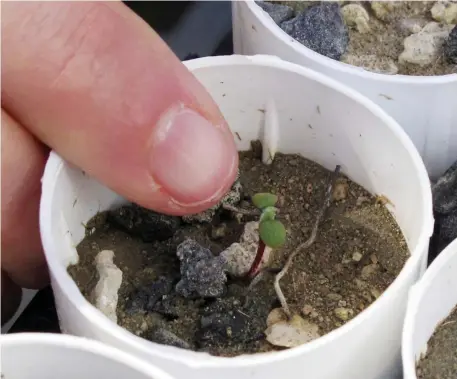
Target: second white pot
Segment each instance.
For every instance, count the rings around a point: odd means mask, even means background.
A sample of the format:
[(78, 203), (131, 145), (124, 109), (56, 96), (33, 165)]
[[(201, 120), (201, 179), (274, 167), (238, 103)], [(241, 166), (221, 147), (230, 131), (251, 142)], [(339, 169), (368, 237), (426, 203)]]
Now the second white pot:
[(457, 155), (457, 74), (431, 77), (422, 77), (399, 75), (388, 75), (373, 73), (360, 68), (336, 61), (319, 54), (304, 46), (288, 35), (252, 0), (232, 2), (233, 34), (234, 50), (235, 54), (251, 55), (256, 54), (264, 54), (275, 55), (281, 58), (310, 68), (342, 82), (357, 90), (380, 106), (400, 124), (410, 137), (421, 155), (424, 161), (430, 176), (435, 180), (454, 162)]
[(395, 281), (376, 302), (344, 326), (308, 344), (280, 352), (223, 358), (152, 343), (131, 334), (111, 321), (85, 300), (67, 272), (67, 266), (77, 259), (76, 245), (84, 238), (84, 224), (99, 211), (108, 209), (122, 202), (122, 198), (53, 153), (48, 162), (43, 180), (40, 220), (41, 235), (51, 276), (61, 327), (66, 332), (98, 339), (138, 355), (163, 368), (179, 379), (194, 377), (202, 379), (300, 379), (304, 377), (315, 379), (390, 379), (400, 371), (400, 336), (408, 290), (425, 269), (429, 239), (433, 229), (431, 190), (425, 167), (411, 141), (397, 123), (377, 106), (350, 88), (303, 67), (268, 56), (232, 56), (204, 58), (186, 62), (187, 66), (203, 84), (218, 104), (232, 130), (239, 150), (249, 150), (251, 140), (258, 139), (265, 127), (272, 128), (270, 143), (277, 143), (277, 150), (286, 153), (299, 153), (333, 171), (338, 163), (349, 177), (373, 193), (386, 195), (394, 205), (391, 210), (404, 233), (412, 255)]

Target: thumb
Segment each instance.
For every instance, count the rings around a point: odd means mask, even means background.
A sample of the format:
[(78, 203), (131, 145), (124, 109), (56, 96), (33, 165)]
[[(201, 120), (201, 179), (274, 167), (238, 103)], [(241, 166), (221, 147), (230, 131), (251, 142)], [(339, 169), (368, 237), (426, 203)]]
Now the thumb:
[(2, 108), (20, 124), (66, 159), (130, 200), (164, 213), (175, 214), (194, 213), (212, 206), (230, 187), (236, 175), (238, 158), (232, 134), (216, 105), (203, 87), (168, 48), (156, 33), (122, 3), (82, 2), (8, 2), (2, 5)]

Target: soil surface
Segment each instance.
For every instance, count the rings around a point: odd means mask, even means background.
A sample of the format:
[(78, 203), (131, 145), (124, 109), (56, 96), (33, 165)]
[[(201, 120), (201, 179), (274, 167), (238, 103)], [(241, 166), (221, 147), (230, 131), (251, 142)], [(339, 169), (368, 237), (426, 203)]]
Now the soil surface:
[[(93, 303), (92, 292), (99, 278), (93, 259), (102, 249), (114, 250), (114, 263), (124, 272), (117, 309), (118, 323), (133, 333), (153, 341), (223, 356), (278, 350), (265, 340), (266, 319), (270, 311), (279, 305), (273, 288), (274, 274), (265, 273), (260, 281), (248, 293), (246, 281), (228, 277), (226, 293), (218, 298), (185, 298), (176, 293), (173, 286), (180, 277), (180, 263), (176, 255), (177, 246), (187, 238), (191, 238), (217, 255), (239, 239), (246, 222), (259, 219), (251, 216), (234, 217), (229, 211), (218, 210), (211, 223), (180, 224), (173, 237), (160, 241), (144, 240), (113, 223), (109, 212), (100, 213), (87, 224), (87, 237), (77, 246), (80, 262), (68, 270), (87, 299)], [(281, 282), (282, 289), (292, 311), (318, 326), (321, 336), (339, 327), (365, 309), (393, 282), (410, 255), (401, 231), (385, 206), (385, 198), (373, 196), (341, 174), (335, 186), (331, 203), (320, 225), (315, 243), (296, 257), (291, 268)], [(287, 228), (287, 242), (279, 249), (275, 250), (269, 266), (273, 270), (281, 267), (294, 248), (307, 239), (322, 203), (331, 174), (328, 170), (298, 155), (277, 154), (271, 166), (263, 165), (260, 160), (261, 148), (253, 142), (253, 151), (240, 153), (240, 180), (242, 187), (242, 198), (238, 208), (250, 208), (250, 196), (260, 192), (270, 192), (278, 195), (279, 218)], [(144, 289), (155, 290), (154, 300), (144, 301)]]
[[(358, 66), (362, 66), (369, 70), (371, 66), (381, 67), (390, 66), (385, 62), (393, 62), (398, 68), (397, 74), (423, 76), (444, 75), (457, 73), (457, 64), (446, 59), (443, 53), (439, 53), (432, 63), (423, 66), (411, 63), (401, 63), (398, 58), (404, 49), (404, 39), (423, 28), (428, 23), (437, 21), (432, 18), (431, 10), (436, 1), (387, 1), (394, 6), (381, 18), (376, 16), (368, 1), (351, 2), (347, 1), (338, 1), (343, 6), (349, 4), (361, 4), (367, 12), (369, 17), (368, 24), (369, 32), (359, 32), (355, 26), (348, 27), (349, 42), (346, 52), (340, 60), (344, 62)], [(296, 14), (318, 3), (318, 1), (272, 1), (271, 3), (283, 4), (293, 8)]]
[(457, 378), (457, 306), (451, 313), (437, 328), (428, 343), (427, 352), (424, 358), (420, 360), (417, 369), (417, 375), (419, 379), (453, 379)]

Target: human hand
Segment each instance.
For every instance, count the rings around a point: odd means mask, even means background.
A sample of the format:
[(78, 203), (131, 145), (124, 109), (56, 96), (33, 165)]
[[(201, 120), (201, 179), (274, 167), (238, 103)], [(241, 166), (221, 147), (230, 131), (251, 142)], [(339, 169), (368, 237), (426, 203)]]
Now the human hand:
[(38, 218), (41, 178), (50, 148), (131, 201), (163, 213), (180, 215), (199, 212), (215, 204), (233, 183), (239, 161), (232, 135), (218, 108), (209, 95), (154, 31), (121, 2), (3, 2), (2, 7), (2, 115), (2, 194), (1, 214), (2, 324), (14, 313), (20, 299), (20, 287), (39, 288), (47, 283), (48, 278), (39, 235)]

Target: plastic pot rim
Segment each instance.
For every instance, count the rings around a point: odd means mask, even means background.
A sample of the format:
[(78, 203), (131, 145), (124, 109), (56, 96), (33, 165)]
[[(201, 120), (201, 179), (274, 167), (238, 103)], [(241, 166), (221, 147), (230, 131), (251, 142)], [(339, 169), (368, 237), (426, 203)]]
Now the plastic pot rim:
[(166, 373), (161, 369), (151, 365), (136, 357), (111, 346), (98, 341), (82, 337), (64, 334), (48, 333), (37, 333), (28, 332), (24, 333), (15, 333), (2, 335), (0, 338), (2, 350), (11, 347), (19, 347), (27, 345), (34, 345), (54, 347), (65, 347), (74, 350), (83, 351), (115, 361), (119, 362), (132, 368), (142, 374), (153, 379), (173, 379), (170, 375)]
[(399, 74), (393, 75), (371, 72), (359, 67), (329, 58), (316, 52), (297, 41), (280, 28), (267, 13), (261, 7), (256, 4), (255, 0), (233, 0), (236, 1), (244, 1), (246, 5), (264, 27), (270, 30), (278, 39), (297, 53), (306, 57), (329, 69), (341, 72), (342, 74), (358, 76), (365, 79), (375, 80), (396, 83), (407, 83), (413, 85), (434, 85), (453, 82), (457, 83), (457, 74), (453, 74), (430, 76), (403, 75)]
[(417, 313), (421, 300), (439, 274), (453, 256), (457, 254), (457, 239), (455, 239), (438, 255), (418, 282), (411, 287), (408, 298), (407, 307), (402, 334), (402, 361), (404, 368), (405, 377), (412, 378), (416, 378), (416, 359), (410, 359), (415, 356), (413, 340), (414, 333), (416, 328)]
[[(190, 351), (147, 341), (129, 332), (106, 317), (85, 299), (63, 265), (53, 262), (52, 275), (58, 283), (65, 283), (66, 296), (80, 311), (88, 319), (97, 324), (99, 328), (145, 355), (153, 353), (159, 358), (182, 363), (191, 368), (228, 368), (261, 365), (299, 356), (332, 342), (361, 324), (386, 303), (395, 293), (423, 257), (420, 252), (424, 250), (433, 231), (434, 222), (432, 208), (432, 197), (428, 175), (419, 154), (410, 139), (397, 122), (377, 105), (351, 88), (337, 81), (315, 71), (273, 56), (263, 55), (246, 56), (233, 55), (229, 56), (205, 57), (183, 62), (190, 71), (208, 67), (243, 65), (252, 65), (276, 68), (298, 73), (332, 88), (358, 102), (384, 121), (385, 126), (402, 142), (409, 153), (419, 176), (420, 188), (423, 198), (423, 210), (424, 218), (417, 244), (410, 257), (395, 280), (379, 298), (358, 315), (344, 325), (317, 339), (301, 346), (277, 352), (261, 353), (231, 357), (215, 357), (206, 353)], [(40, 232), (47, 260), (48, 252), (55, 249), (47, 210), (51, 209), (56, 188), (55, 179), (67, 163), (55, 152), (51, 152), (47, 163), (42, 181), (42, 195), (40, 205)]]

